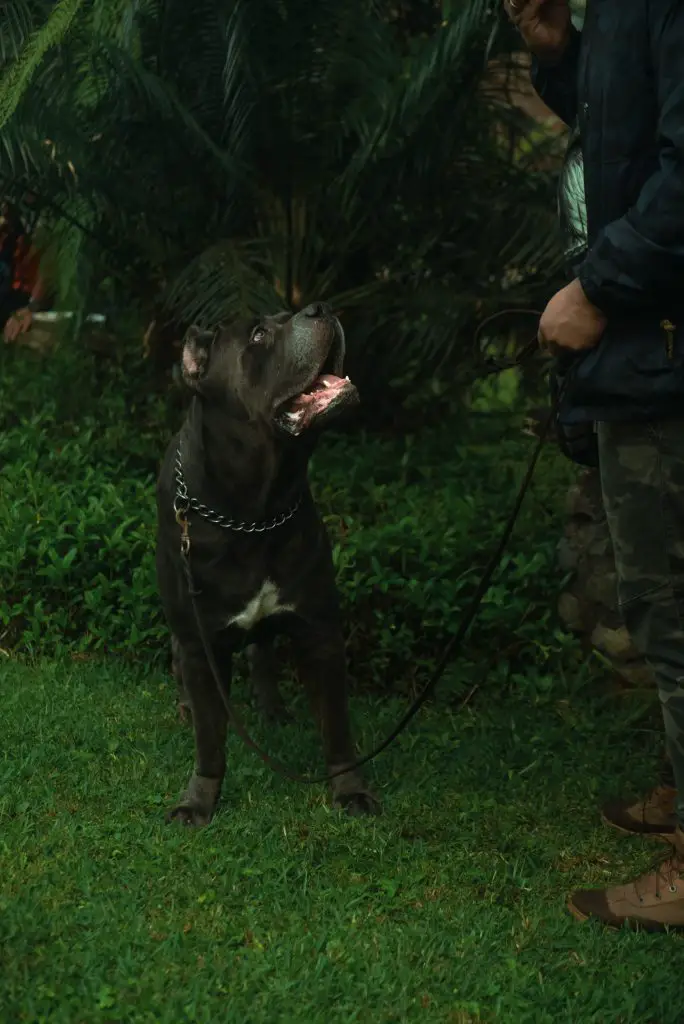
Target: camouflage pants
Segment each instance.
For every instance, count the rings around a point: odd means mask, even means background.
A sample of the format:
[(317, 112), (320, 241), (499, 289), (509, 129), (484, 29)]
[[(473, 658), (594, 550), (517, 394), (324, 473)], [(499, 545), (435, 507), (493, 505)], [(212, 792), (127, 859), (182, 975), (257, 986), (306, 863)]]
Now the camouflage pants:
[(636, 647), (650, 664), (656, 676), (664, 719), (666, 744), (678, 792), (677, 813), (679, 824), (684, 828), (684, 423), (684, 419), (648, 424), (620, 423), (599, 423), (598, 428), (601, 479), (604, 503), (615, 554), (621, 612)]

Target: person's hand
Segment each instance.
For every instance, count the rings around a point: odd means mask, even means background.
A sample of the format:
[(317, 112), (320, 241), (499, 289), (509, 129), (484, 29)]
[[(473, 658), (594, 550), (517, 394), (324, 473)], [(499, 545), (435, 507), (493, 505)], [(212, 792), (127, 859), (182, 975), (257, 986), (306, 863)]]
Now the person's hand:
[(504, 0), (504, 7), (511, 21), (515, 24), (528, 48), (533, 54), (542, 60), (552, 62), (560, 59), (571, 37), (571, 14), (568, 0)]
[(27, 307), (17, 311), (7, 320), (4, 330), (4, 338), (6, 342), (10, 343), (15, 341), (20, 335), (25, 333), (31, 328), (32, 322), (32, 314), (30, 309)]
[(603, 313), (587, 299), (579, 281), (575, 280), (555, 294), (546, 306), (539, 323), (538, 338), (540, 346), (548, 348), (552, 353), (558, 349), (580, 352), (594, 348), (599, 342), (607, 325), (607, 319)]

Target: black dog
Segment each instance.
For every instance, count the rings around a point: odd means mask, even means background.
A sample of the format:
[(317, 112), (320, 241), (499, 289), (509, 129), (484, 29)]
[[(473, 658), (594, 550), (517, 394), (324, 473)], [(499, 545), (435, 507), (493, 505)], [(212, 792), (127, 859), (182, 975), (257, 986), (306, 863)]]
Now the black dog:
[[(294, 316), (283, 314), (208, 332), (191, 327), (184, 340), (182, 376), (195, 393), (185, 423), (166, 451), (157, 487), (158, 517), (157, 572), (164, 611), (172, 633), (173, 668), (182, 700), (190, 705), (196, 742), (196, 765), (187, 788), (168, 817), (199, 826), (209, 822), (218, 799), (225, 770), (227, 715), (197, 630), (180, 557), (180, 529), (174, 517), (174, 499), (184, 487), (193, 503), (190, 512), (191, 563), (199, 609), (224, 679), (229, 687), (233, 652), (248, 644), (255, 686), (263, 708), (275, 715), (282, 709), (271, 648), (276, 631), (286, 631), (292, 640), (298, 673), (309, 694), (321, 728), (328, 771), (332, 772), (354, 762), (354, 752), (348, 716), (345, 653), (330, 544), (308, 488), (307, 469), (319, 428), (358, 399), (356, 390), (343, 373), (344, 333), (327, 306), (315, 303)], [(378, 805), (356, 771), (332, 780), (333, 800), (354, 814), (378, 812)]]

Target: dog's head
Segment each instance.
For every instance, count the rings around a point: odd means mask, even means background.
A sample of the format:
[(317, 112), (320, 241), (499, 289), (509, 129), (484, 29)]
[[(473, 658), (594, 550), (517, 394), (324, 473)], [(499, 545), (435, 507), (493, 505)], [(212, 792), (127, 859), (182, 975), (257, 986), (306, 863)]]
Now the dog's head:
[(343, 410), (358, 403), (357, 389), (343, 374), (345, 340), (342, 326), (325, 303), (313, 303), (295, 315), (284, 313), (221, 326), (215, 331), (205, 331), (191, 326), (183, 342), (182, 372), (185, 383), (210, 400), (231, 404), (237, 401), (252, 419), (264, 418), (291, 435), (299, 435), (312, 426), (322, 426)]

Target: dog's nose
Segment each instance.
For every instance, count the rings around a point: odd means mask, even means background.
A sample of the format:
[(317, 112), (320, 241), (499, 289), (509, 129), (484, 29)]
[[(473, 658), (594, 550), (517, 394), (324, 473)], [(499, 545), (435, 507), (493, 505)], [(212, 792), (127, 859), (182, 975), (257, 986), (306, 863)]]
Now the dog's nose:
[(327, 303), (321, 302), (316, 302), (307, 306), (302, 312), (306, 317), (315, 318), (325, 317), (331, 315), (331, 308)]

